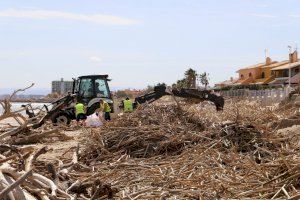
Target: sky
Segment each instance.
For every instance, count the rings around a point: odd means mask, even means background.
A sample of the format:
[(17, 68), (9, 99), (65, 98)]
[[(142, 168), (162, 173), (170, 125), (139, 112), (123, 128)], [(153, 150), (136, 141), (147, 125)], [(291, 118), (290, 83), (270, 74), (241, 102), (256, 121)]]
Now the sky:
[(18, 88), (35, 83), (35, 90), (50, 89), (52, 80), (58, 80), (62, 78), (69, 80), (74, 77), (91, 74), (108, 74), (112, 80), (110, 86), (116, 88), (141, 88), (163, 82), (170, 84), (183, 77), (184, 71), (191, 67), (200, 73), (205, 72), (209, 73), (211, 85), (218, 82), (237, 76), (237, 69), (265, 61), (265, 49), (268, 49), (268, 55), (274, 60), (278, 61), (288, 59), (288, 44), (296, 48), (300, 41), (300, 0), (228, 0), (224, 1), (216, 0), (71, 0), (0, 0), (0, 94), (6, 88)]

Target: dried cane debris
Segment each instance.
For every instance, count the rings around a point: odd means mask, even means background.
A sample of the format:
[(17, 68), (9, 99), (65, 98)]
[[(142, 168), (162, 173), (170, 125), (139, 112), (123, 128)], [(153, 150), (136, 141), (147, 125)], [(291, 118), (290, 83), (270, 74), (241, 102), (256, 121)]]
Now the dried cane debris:
[[(189, 145), (193, 145), (201, 140), (195, 132), (203, 129), (202, 125), (199, 127), (200, 121), (197, 125), (190, 123), (189, 117), (184, 114), (179, 110), (172, 106), (165, 106), (155, 107), (151, 106), (147, 109), (139, 110), (132, 114), (123, 116), (117, 120), (110, 123), (106, 126), (98, 130), (100, 132), (93, 133), (95, 138), (90, 142), (91, 147), (87, 149), (86, 154), (83, 154), (82, 158), (87, 160), (95, 156), (102, 160), (106, 159), (107, 153), (125, 153), (133, 157), (141, 158), (152, 157), (158, 155), (173, 155), (180, 154), (185, 147)], [(100, 151), (101, 156), (97, 157)], [(194, 132), (186, 131), (188, 130), (192, 130)]]
[[(300, 155), (298, 151), (300, 147), (298, 142), (292, 141), (299, 139), (300, 133), (281, 134), (275, 130), (269, 129), (267, 125), (271, 122), (286, 117), (272, 108), (262, 107), (258, 103), (248, 102), (235, 102), (236, 106), (232, 109), (229, 102), (223, 113), (218, 113), (207, 107), (186, 107), (187, 113), (178, 112), (176, 105), (150, 105), (142, 110), (121, 117), (99, 129), (91, 130), (80, 158), (86, 165), (94, 167), (98, 178), (111, 184), (120, 190), (115, 196), (122, 199), (199, 199), (234, 198), (239, 199), (248, 198), (252, 199), (263, 198), (261, 199), (299, 197), (300, 191), (300, 176), (298, 164)], [(190, 122), (189, 117), (193, 117), (200, 123), (205, 125), (205, 129)]]
[[(44, 133), (47, 139), (33, 141), (51, 143), (56, 134), (52, 135), (53, 127), (47, 124), (40, 129), (34, 131), (26, 125), (29, 130), (23, 129), (3, 138), (7, 144), (0, 145), (0, 177), (1, 181), (0, 192), (8, 199), (18, 199), (18, 194), (24, 199), (248, 199), (298, 199), (300, 195), (300, 142), (300, 129), (291, 127), (287, 130), (280, 130), (272, 129), (269, 125), (290, 117), (298, 117), (293, 113), (289, 112), (277, 111), (275, 107), (264, 107), (255, 102), (228, 100), (223, 112), (216, 112), (214, 108), (203, 104), (192, 105), (181, 103), (180, 109), (176, 104), (160, 102), (144, 106), (143, 108), (117, 118), (100, 128), (82, 129), (85, 135), (84, 141), (79, 141), (80, 147), (72, 148), (49, 162), (38, 159), (39, 152), (45, 152), (32, 149), (32, 147), (12, 145), (9, 141), (23, 141), (17, 144), (27, 144), (28, 136)], [(0, 134), (7, 133), (7, 129), (15, 131), (12, 127), (7, 126)]]

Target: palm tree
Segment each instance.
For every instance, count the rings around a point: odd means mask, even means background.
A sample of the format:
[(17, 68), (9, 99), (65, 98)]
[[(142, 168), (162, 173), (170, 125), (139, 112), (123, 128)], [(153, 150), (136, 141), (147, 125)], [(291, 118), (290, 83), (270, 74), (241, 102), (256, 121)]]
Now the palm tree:
[(208, 78), (209, 74), (205, 72), (204, 72), (200, 74), (199, 75), (200, 83), (205, 86), (205, 88), (206, 90), (209, 83), (209, 76)]
[(190, 68), (185, 72), (186, 86), (188, 88), (196, 88), (196, 82), (197, 72), (191, 68)]

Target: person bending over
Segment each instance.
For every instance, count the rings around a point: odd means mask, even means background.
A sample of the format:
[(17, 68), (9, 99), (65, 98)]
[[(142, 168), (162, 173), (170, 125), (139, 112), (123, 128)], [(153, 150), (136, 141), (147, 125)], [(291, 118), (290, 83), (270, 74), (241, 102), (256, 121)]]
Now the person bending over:
[(100, 104), (100, 110), (99, 115), (101, 111), (102, 112), (104, 116), (104, 118), (106, 121), (110, 121), (111, 119), (110, 115), (111, 109), (108, 103), (102, 99), (101, 98), (99, 102)]

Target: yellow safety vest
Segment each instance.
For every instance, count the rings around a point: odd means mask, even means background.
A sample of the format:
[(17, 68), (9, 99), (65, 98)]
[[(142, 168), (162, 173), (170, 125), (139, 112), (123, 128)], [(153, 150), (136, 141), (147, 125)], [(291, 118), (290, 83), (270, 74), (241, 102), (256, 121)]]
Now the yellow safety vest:
[(103, 110), (103, 112), (109, 112), (110, 114), (111, 110), (111, 109), (109, 105), (105, 100), (102, 105), (101, 103), (100, 106), (101, 110)]
[(76, 116), (78, 116), (80, 114), (84, 114), (85, 113), (84, 110), (84, 105), (81, 103), (79, 103), (75, 105)]
[(124, 112), (132, 112), (133, 110), (133, 104), (131, 100), (125, 100), (123, 101), (124, 107)]

